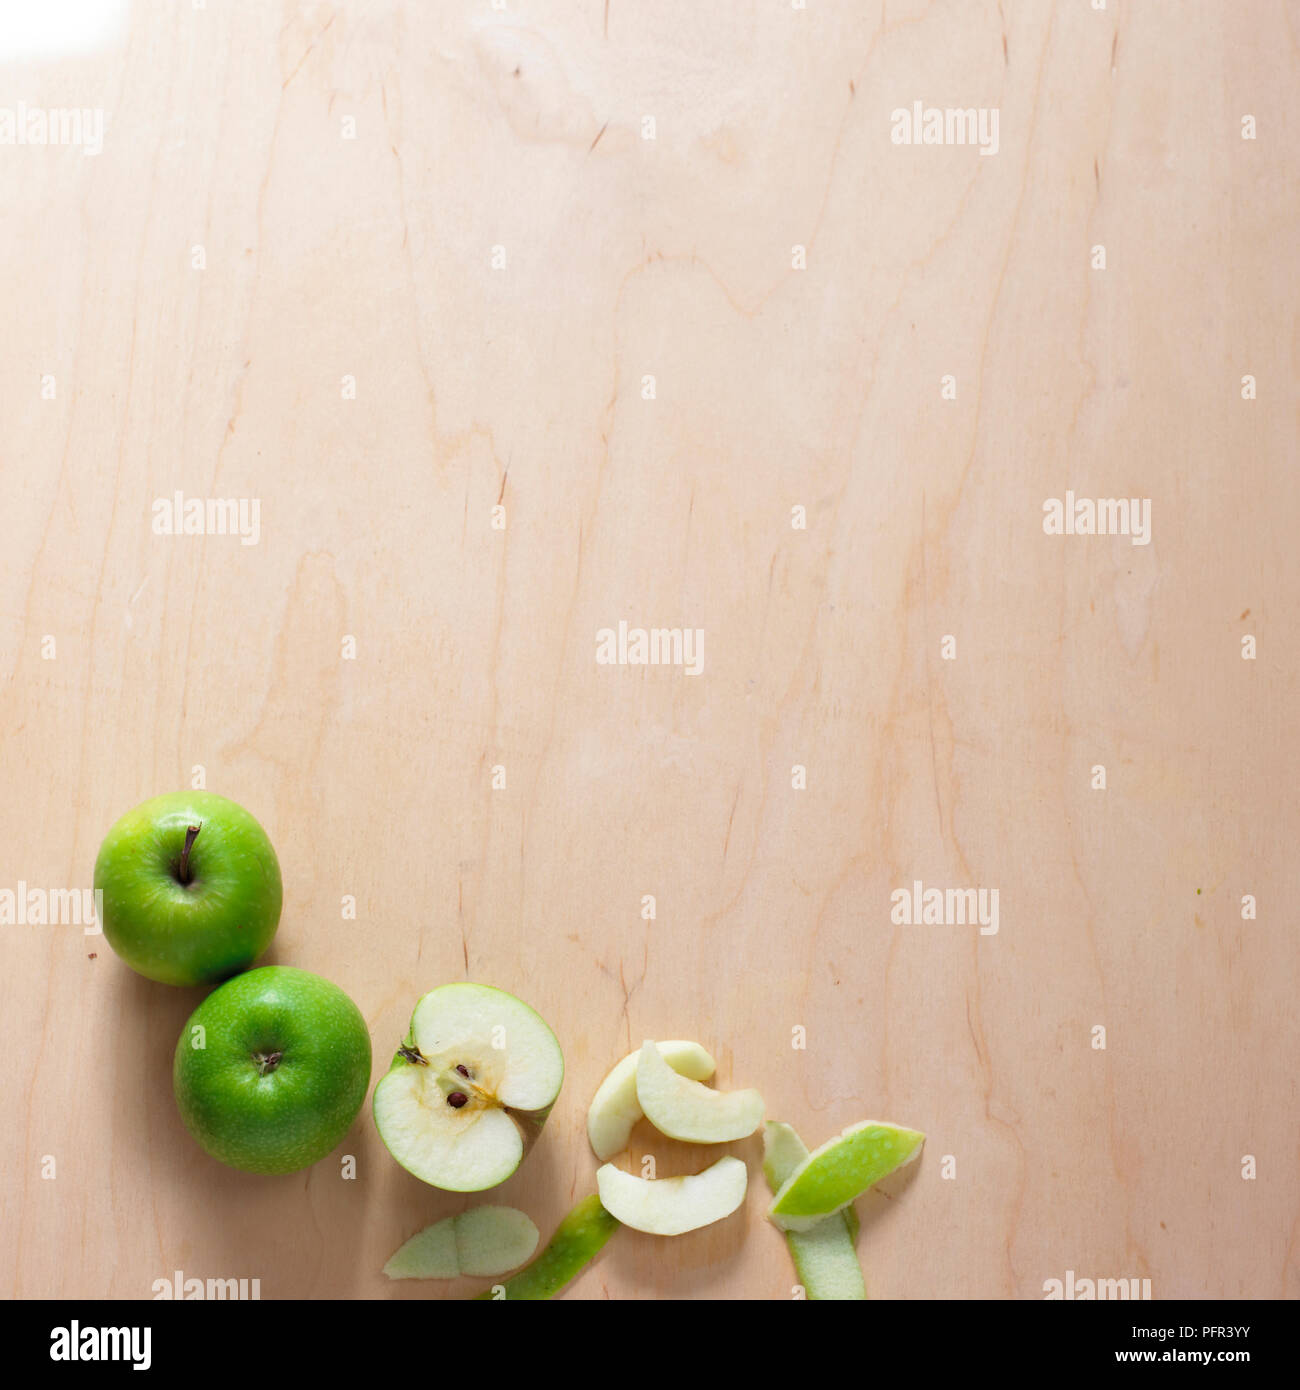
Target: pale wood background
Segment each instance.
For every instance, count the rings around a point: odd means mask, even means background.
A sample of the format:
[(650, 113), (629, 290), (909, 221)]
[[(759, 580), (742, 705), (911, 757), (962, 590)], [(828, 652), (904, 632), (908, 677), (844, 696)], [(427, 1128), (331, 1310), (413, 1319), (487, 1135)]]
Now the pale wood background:
[[(135, 1), (120, 33), (83, 56), (0, 61), (0, 105), (105, 107), (105, 151), (0, 147), (4, 543), (0, 553), (3, 885), (88, 886), (101, 835), (135, 801), (189, 784), (192, 767), (263, 819), (282, 857), (287, 905), (270, 960), (321, 971), (354, 995), (372, 1026), (379, 1075), (420, 992), (465, 977), (517, 991), (557, 1028), (569, 1064), (565, 1090), (539, 1149), (495, 1198), (525, 1207), (545, 1230), (594, 1183), (584, 1109), (604, 1070), (645, 1036), (696, 1036), (718, 1054), (722, 1084), (753, 1085), (814, 1144), (865, 1115), (912, 1123), (931, 1136), (915, 1176), (863, 1200), (861, 1252), (873, 1296), (1038, 1297), (1053, 1276), (1150, 1277), (1155, 1297), (1300, 1293), (1296, 798), (1300, 8), (1280, 0), (1185, 3), (740, 3), (284, 3)], [(147, 984), (76, 928), (5, 927), (0, 1291), (141, 1298), (159, 1276), (260, 1277), (263, 1296), (455, 1297), (479, 1285), (388, 1285), (378, 1270), (403, 1237), (465, 1203), (420, 1185), (387, 1157), (366, 1108), (346, 1143), (360, 1177), (342, 1182), (337, 1155), (291, 1179), (243, 1177), (204, 1158), (181, 1129), (169, 1087), (171, 1047), (200, 993)], [(793, 1274), (754, 1163), (744, 1216), (675, 1241), (622, 1233), (568, 1296), (788, 1298)], [(705, 674), (596, 666), (595, 630), (619, 622), (705, 629)], [(1044, 536), (1041, 505), (1065, 492), (1152, 498), (1154, 542)], [(891, 925), (889, 891), (912, 882), (999, 887), (1001, 931)], [(889, 112), (911, 104), (999, 107), (1001, 152), (892, 146)], [(151, 535), (151, 501), (172, 494), (261, 499), (261, 544)], [(716, 1155), (662, 1143), (660, 1172), (695, 1170)]]

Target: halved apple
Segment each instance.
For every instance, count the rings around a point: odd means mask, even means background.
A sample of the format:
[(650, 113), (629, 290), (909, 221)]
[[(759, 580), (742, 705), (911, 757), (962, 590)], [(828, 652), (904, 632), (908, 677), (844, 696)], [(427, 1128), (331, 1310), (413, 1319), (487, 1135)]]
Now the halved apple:
[(689, 1142), (720, 1143), (743, 1138), (753, 1133), (763, 1122), (764, 1102), (757, 1090), (718, 1092), (677, 1073), (663, 1057), (653, 1041), (645, 1041), (638, 1057), (636, 1072), (637, 1100), (646, 1117), (666, 1136)]
[(841, 1134), (811, 1152), (788, 1176), (777, 1192), (767, 1215), (784, 1230), (804, 1231), (846, 1206), (873, 1184), (918, 1156), (925, 1136), (919, 1132), (886, 1122), (864, 1121), (843, 1130)]
[[(625, 1057), (610, 1070), (596, 1092), (588, 1112), (587, 1125), (589, 1139), (596, 1156), (604, 1161), (627, 1149), (632, 1129), (643, 1114), (637, 1095), (637, 1067), (640, 1049)], [(697, 1043), (679, 1040), (657, 1042), (655, 1046), (674, 1072), (701, 1082), (714, 1074), (715, 1060)]]
[(393, 1157), (417, 1178), (447, 1191), (476, 1191), (493, 1187), (512, 1175), (540, 1130), (561, 1088), (565, 1068), (558, 1039), (537, 1013), (512, 995), (492, 987), (467, 983), (442, 986), (424, 995), (416, 1005), (409, 1030), (387, 1073), (376, 1086), (373, 1104), (377, 1129)]
[(657, 1235), (676, 1235), (711, 1224), (733, 1213), (743, 1203), (747, 1185), (746, 1165), (736, 1157), (725, 1156), (699, 1174), (662, 1179), (643, 1179), (622, 1171), (612, 1164), (605, 1164), (596, 1173), (600, 1202), (617, 1220), (634, 1229)]
[(406, 1241), (385, 1264), (382, 1272), (390, 1278), (449, 1279), (462, 1275), (495, 1276), (517, 1268), (531, 1258), (540, 1239), (537, 1227), (525, 1213), (511, 1207), (484, 1205), (434, 1223)]

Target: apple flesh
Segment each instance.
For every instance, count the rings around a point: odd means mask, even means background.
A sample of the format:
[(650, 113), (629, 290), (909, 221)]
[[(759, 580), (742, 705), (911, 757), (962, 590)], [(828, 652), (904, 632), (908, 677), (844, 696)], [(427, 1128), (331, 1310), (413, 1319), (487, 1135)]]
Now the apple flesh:
[(747, 1185), (746, 1165), (737, 1158), (727, 1155), (699, 1174), (655, 1180), (643, 1179), (622, 1171), (612, 1164), (606, 1164), (597, 1171), (597, 1185), (601, 1203), (618, 1221), (637, 1230), (658, 1235), (677, 1235), (714, 1223), (735, 1212), (744, 1201)]
[(251, 966), (268, 947), (278, 926), (282, 903), (282, 881), (276, 854), (264, 830), (251, 814), (234, 802), (210, 792), (192, 791), (151, 798), (120, 818), (107, 833), (96, 860), (93, 886), (102, 893), (103, 932), (110, 946), (127, 965), (148, 979), (171, 985), (215, 984)]
[(918, 1157), (925, 1137), (922, 1133), (886, 1122), (864, 1121), (845, 1129), (842, 1133), (815, 1150), (792, 1171), (777, 1192), (767, 1215), (784, 1230), (806, 1231), (826, 1217), (840, 1210), (885, 1176)]
[[(803, 1232), (785, 1231), (798, 1279), (809, 1301), (862, 1301), (867, 1297), (861, 1268), (855, 1250), (858, 1220), (851, 1204)], [(764, 1175), (774, 1195), (788, 1178), (809, 1157), (809, 1152), (791, 1125), (769, 1121), (764, 1131)]]
[[(640, 1055), (639, 1049), (622, 1059), (605, 1077), (592, 1100), (587, 1117), (588, 1137), (595, 1155), (602, 1160), (610, 1159), (627, 1148), (632, 1130), (643, 1115), (637, 1096), (637, 1065)], [(655, 1046), (673, 1071), (696, 1081), (707, 1080), (715, 1071), (715, 1060), (697, 1043), (679, 1040), (657, 1042)]]
[(511, 1207), (484, 1205), (439, 1221), (419, 1232), (400, 1247), (383, 1267), (388, 1278), (449, 1279), (462, 1275), (493, 1276), (513, 1270), (531, 1258), (540, 1239), (537, 1227), (525, 1213)]
[(373, 1105), (377, 1129), (393, 1157), (413, 1175), (434, 1186), (451, 1191), (480, 1191), (500, 1184), (514, 1172), (539, 1132), (560, 1090), (565, 1071), (557, 1037), (535, 1011), (510, 994), (492, 987), (467, 983), (442, 986), (423, 996), (414, 1009), (409, 1032), (375, 1091)]
[(667, 1136), (688, 1142), (721, 1143), (743, 1138), (755, 1132), (763, 1122), (764, 1098), (755, 1090), (717, 1092), (674, 1071), (652, 1041), (646, 1041), (637, 1060), (636, 1079), (637, 1098), (641, 1109), (654, 1126)]

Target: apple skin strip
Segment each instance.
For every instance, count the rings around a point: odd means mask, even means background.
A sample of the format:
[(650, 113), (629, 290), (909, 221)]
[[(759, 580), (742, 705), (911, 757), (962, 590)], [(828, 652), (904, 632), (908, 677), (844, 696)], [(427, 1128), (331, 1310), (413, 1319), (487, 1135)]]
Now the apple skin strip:
[(621, 1224), (602, 1207), (597, 1195), (593, 1194), (577, 1204), (563, 1219), (544, 1251), (520, 1272), (502, 1284), (497, 1284), (474, 1297), (480, 1300), (503, 1301), (548, 1300), (580, 1272), (599, 1252)]
[(851, 1125), (815, 1150), (788, 1176), (767, 1212), (770, 1219), (783, 1230), (807, 1231), (853, 1201), (878, 1181), (919, 1158), (926, 1137), (922, 1132), (888, 1122), (867, 1120)]
[[(868, 1298), (855, 1247), (860, 1223), (851, 1203), (805, 1232), (785, 1231), (797, 1275), (809, 1301), (862, 1301)], [(764, 1175), (774, 1195), (794, 1170), (808, 1157), (809, 1151), (792, 1127), (781, 1122), (767, 1122), (764, 1135)]]

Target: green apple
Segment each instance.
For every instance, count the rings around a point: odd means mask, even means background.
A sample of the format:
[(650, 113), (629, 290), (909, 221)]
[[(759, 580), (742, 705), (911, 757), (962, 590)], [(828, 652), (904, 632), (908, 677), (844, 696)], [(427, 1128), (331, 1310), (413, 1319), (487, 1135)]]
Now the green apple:
[[(637, 1065), (640, 1054), (639, 1049), (620, 1060), (605, 1077), (592, 1100), (587, 1119), (589, 1141), (597, 1157), (604, 1161), (627, 1149), (632, 1129), (643, 1114), (637, 1098)], [(708, 1079), (715, 1071), (715, 1060), (698, 1044), (688, 1041), (674, 1040), (657, 1042), (656, 1047), (674, 1071), (699, 1082)]]
[(514, 1270), (532, 1257), (540, 1237), (536, 1226), (526, 1214), (511, 1207), (484, 1205), (430, 1225), (403, 1244), (382, 1269), (389, 1278), (450, 1279), (461, 1275), (492, 1276)]
[(507, 1301), (543, 1300), (549, 1298), (578, 1274), (583, 1267), (596, 1256), (620, 1224), (602, 1205), (597, 1195), (592, 1195), (577, 1204), (562, 1221), (545, 1250), (528, 1266), (503, 1284), (494, 1286), (475, 1296), (478, 1300)]
[[(865, 1285), (855, 1249), (858, 1220), (851, 1204), (803, 1232), (789, 1231), (785, 1233), (799, 1280), (809, 1301), (858, 1301), (866, 1299)], [(792, 1126), (779, 1122), (768, 1122), (764, 1134), (764, 1174), (771, 1190), (776, 1193), (790, 1176), (809, 1156), (809, 1152)]]
[(282, 906), (282, 880), (276, 854), (262, 826), (240, 805), (210, 792), (192, 791), (159, 796), (136, 807), (113, 825), (100, 848), (94, 871), (94, 887), (102, 892), (103, 932), (111, 947), (128, 966), (148, 978), (165, 984), (188, 985), (217, 982), (247, 968), (265, 951), (276, 931)]
[(181, 1117), (194, 1138), (211, 1156), (235, 1168), (259, 1174), (288, 1174), (324, 1158), (345, 1137), (359, 1110), (370, 1082), (371, 1044), (365, 1020), (352, 1000), (333, 983), (301, 969), (276, 966), (254, 969), (220, 986), (197, 1007), (176, 1043), (172, 1080)]
[(806, 1231), (823, 1219), (843, 1208), (880, 1179), (918, 1157), (925, 1137), (922, 1133), (886, 1122), (864, 1121), (845, 1129), (842, 1133), (810, 1153), (788, 1176), (777, 1192), (767, 1215), (784, 1230)]
[(373, 1103), (376, 1127), (393, 1157), (417, 1178), (448, 1191), (480, 1191), (500, 1184), (516, 1170), (530, 1144), (535, 1140), (561, 1088), (564, 1072), (563, 1055), (554, 1033), (534, 1010), (501, 989), (463, 982), (439, 987), (424, 995), (416, 1005), (408, 1032), (386, 1076), (376, 1086)]
[(733, 1213), (743, 1202), (747, 1186), (747, 1168), (740, 1159), (727, 1155), (699, 1174), (663, 1179), (642, 1179), (606, 1163), (597, 1172), (597, 1186), (601, 1203), (618, 1221), (637, 1230), (658, 1235), (677, 1235), (714, 1223)]
[(763, 1123), (764, 1100), (756, 1090), (718, 1092), (674, 1071), (652, 1041), (646, 1041), (638, 1058), (636, 1072), (637, 1099), (641, 1109), (654, 1126), (667, 1136), (688, 1142), (719, 1143), (739, 1139), (750, 1135)]

